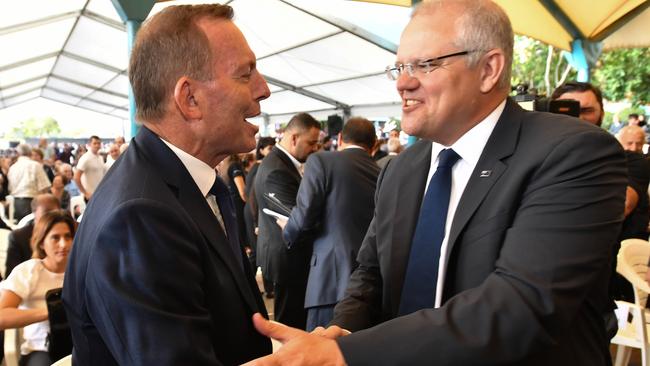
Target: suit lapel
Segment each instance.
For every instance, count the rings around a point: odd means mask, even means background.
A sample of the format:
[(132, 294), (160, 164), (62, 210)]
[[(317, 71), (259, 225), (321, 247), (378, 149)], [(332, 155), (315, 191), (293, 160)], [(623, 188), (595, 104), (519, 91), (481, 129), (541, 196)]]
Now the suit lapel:
[(203, 235), (221, 258), (230, 272), (240, 292), (253, 311), (263, 311), (258, 306), (247, 279), (247, 274), (243, 273), (231, 249), (227, 238), (207, 202), (199, 190), (194, 181), (178, 157), (152, 132), (143, 126), (135, 140), (151, 164), (156, 165), (161, 177), (177, 194), (178, 200), (186, 212), (194, 221)]
[(296, 167), (293, 163), (291, 159), (287, 156), (288, 155), (276, 147), (273, 147), (272, 153), (273, 152), (276, 154), (280, 161), (281, 161), (286, 165), (288, 170), (293, 174), (295, 179), (299, 181), (300, 181), (302, 177)]
[[(467, 223), (491, 189), (508, 167), (502, 160), (513, 154), (517, 144), (521, 121), (521, 108), (508, 98), (504, 111), (499, 119), (469, 180), (461, 198), (454, 217), (450, 231), (447, 252), (447, 261), (459, 235), (465, 227)], [(487, 177), (481, 172), (492, 171)]]
[[(394, 181), (399, 183), (397, 188), (398, 192), (394, 196), (396, 200), (395, 216), (387, 219), (394, 223), (386, 226), (392, 229), (391, 261), (393, 270), (391, 280), (392, 284), (391, 288), (400, 289), (392, 292), (393, 296), (391, 300), (392, 313), (397, 314), (406, 269), (409, 257), (412, 239), (418, 219), (431, 159), (431, 143), (427, 141), (422, 141), (411, 148), (418, 149), (411, 160), (399, 160), (399, 164), (404, 164), (404, 168), (399, 169), (400, 176)], [(395, 164), (395, 160), (390, 163)]]

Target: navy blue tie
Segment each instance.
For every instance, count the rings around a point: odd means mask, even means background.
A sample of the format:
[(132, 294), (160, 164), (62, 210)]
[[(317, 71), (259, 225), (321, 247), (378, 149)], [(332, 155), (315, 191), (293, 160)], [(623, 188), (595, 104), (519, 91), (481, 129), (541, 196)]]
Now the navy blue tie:
[(421, 309), (430, 308), (434, 306), (441, 245), (445, 234), (445, 227), (450, 196), (452, 175), (451, 171), (453, 166), (460, 157), (457, 153), (450, 149), (440, 151), (436, 172), (432, 177), (422, 204), (415, 232), (412, 241), (401, 298), (399, 310), (399, 315), (406, 315)]
[(217, 176), (213, 185), (209, 192), (215, 196), (223, 221), (226, 230), (226, 234), (232, 250), (239, 265), (239, 267), (243, 268), (241, 249), (239, 240), (237, 220), (236, 214), (230, 191), (221, 178)]

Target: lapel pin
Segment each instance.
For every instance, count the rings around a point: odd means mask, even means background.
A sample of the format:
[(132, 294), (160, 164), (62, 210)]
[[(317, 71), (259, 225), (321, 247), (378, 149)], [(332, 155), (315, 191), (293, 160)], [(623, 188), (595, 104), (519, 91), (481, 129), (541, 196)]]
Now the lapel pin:
[(480, 176), (481, 178), (485, 178), (490, 176), (492, 172), (491, 170), (483, 170), (482, 172), (481, 170)]

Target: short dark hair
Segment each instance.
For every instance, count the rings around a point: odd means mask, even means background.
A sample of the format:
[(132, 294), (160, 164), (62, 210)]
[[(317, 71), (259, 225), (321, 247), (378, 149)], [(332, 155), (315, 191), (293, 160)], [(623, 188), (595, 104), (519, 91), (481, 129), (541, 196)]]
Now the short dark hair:
[(368, 149), (372, 149), (376, 142), (377, 138), (374, 126), (369, 120), (361, 117), (355, 117), (348, 120), (345, 124), (342, 130), (341, 135), (343, 142), (360, 145)]
[(137, 108), (137, 118), (141, 120), (161, 119), (165, 114), (165, 100), (173, 91), (172, 85), (183, 75), (203, 81), (213, 78), (210, 65), (213, 59), (212, 48), (206, 35), (196, 23), (203, 18), (232, 20), (234, 12), (230, 6), (217, 4), (205, 4), (201, 5), (183, 5), (167, 7), (144, 23), (137, 36), (129, 64), (129, 76)]
[(276, 142), (275, 138), (271, 137), (261, 137), (258, 141), (256, 149), (256, 160), (261, 160), (265, 157), (261, 154), (261, 150), (262, 150), (268, 146), (273, 146), (277, 143)]
[(294, 115), (289, 122), (286, 127), (285, 131), (295, 131), (304, 132), (309, 130), (312, 128), (316, 128), (320, 130), (321, 126), (320, 123), (314, 117), (307, 113), (299, 113)]
[(88, 141), (89, 143), (93, 141), (93, 140), (97, 140), (101, 142), (101, 138), (95, 135), (94, 135), (90, 136), (90, 137)]
[(628, 115), (628, 119), (632, 118), (637, 119), (639, 119), (639, 114), (635, 113), (632, 113)]
[(603, 107), (603, 102), (602, 93), (599, 88), (596, 87), (590, 83), (584, 82), (571, 81), (563, 84), (556, 88), (551, 95), (551, 99), (554, 100), (560, 98), (563, 94), (573, 92), (585, 92), (590, 91), (594, 93), (601, 108), (602, 111)]

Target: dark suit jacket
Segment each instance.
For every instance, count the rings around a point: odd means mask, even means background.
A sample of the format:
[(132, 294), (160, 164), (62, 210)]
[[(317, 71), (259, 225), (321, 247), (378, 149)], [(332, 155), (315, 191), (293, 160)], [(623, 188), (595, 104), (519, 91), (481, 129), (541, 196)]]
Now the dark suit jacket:
[(298, 246), (289, 250), (282, 237), (282, 232), (274, 218), (262, 212), (265, 207), (275, 211), (279, 211), (277, 207), (272, 206), (263, 195), (272, 193), (288, 208), (295, 206), (297, 192), (302, 178), (290, 159), (285, 153), (274, 147), (268, 155), (262, 160), (255, 179), (255, 195), (258, 208), (258, 223), (259, 231), (257, 244), (258, 248), (257, 259), (265, 274), (265, 277), (274, 282), (283, 284), (292, 283), (296, 284), (305, 283), (309, 272), (309, 261), (313, 247), (307, 244)]
[(356, 267), (356, 258), (362, 241), (372, 218), (374, 209), (374, 195), (379, 168), (370, 155), (362, 149), (352, 148), (337, 152), (321, 152), (311, 155), (306, 162), (304, 176), (298, 192), (297, 203), (283, 232), (285, 241), (290, 245), (313, 241), (313, 249), (305, 299), (305, 308), (335, 304), (342, 299), (351, 273)]
[(448, 242), (448, 257), (441, 308), (420, 311), (396, 319), (410, 249), (431, 157), (431, 142), (420, 141), (389, 163), (378, 180), (375, 215), (358, 256), (359, 268), (353, 273), (345, 298), (336, 306), (334, 323), (355, 331), (370, 328), (339, 339), (339, 345), (349, 365), (604, 365), (610, 362), (603, 316), (611, 304), (607, 291), (612, 245), (616, 240), (623, 215), (626, 180), (624, 155), (620, 146), (609, 133), (571, 117), (525, 111), (509, 100), (466, 186), (453, 219)]
[(63, 297), (74, 340), (73, 363), (81, 365), (235, 365), (271, 352), (271, 343), (254, 330), (251, 319), (253, 312), (266, 313), (251, 272), (242, 270), (218, 222), (194, 181), (176, 155), (151, 131), (143, 126), (127, 151), (105, 176), (84, 213), (84, 218), (76, 235), (65, 278)]
[(30, 221), (28, 224), (21, 228), (15, 229), (9, 234), (6, 261), (5, 277), (8, 277), (12, 270), (19, 264), (32, 258), (31, 239), (34, 227), (33, 221)]

